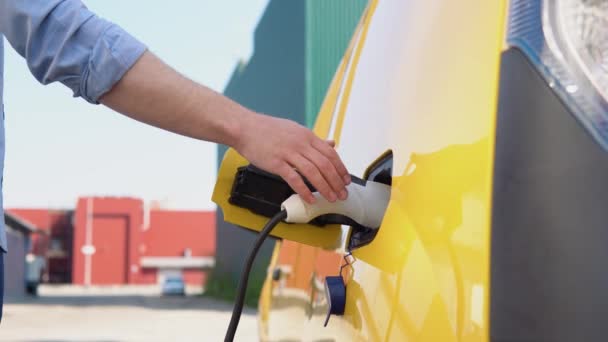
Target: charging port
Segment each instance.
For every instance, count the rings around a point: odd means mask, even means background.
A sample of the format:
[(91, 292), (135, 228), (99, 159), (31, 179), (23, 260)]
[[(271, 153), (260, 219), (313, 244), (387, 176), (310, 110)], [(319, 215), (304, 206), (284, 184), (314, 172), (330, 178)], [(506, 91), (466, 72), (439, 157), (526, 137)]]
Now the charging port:
[[(393, 154), (390, 150), (386, 152), (379, 158), (371, 164), (365, 172), (364, 179), (367, 180), (385, 184), (391, 186), (392, 184)], [(374, 239), (379, 230), (380, 229), (373, 229), (357, 225), (351, 225), (351, 233), (348, 246), (349, 251), (358, 248), (359, 248), (368, 244)]]

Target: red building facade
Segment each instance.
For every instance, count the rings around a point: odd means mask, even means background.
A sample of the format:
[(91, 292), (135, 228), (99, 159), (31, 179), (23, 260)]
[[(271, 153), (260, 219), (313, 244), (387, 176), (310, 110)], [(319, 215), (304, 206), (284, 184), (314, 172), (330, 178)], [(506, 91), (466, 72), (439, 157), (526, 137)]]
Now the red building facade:
[(139, 282), (141, 275), (138, 268), (140, 254), (137, 247), (142, 243), (143, 219), (143, 204), (141, 200), (126, 198), (79, 198), (74, 215), (73, 266), (72, 270), (73, 283), (87, 285), (131, 284)]
[(165, 276), (180, 274), (188, 285), (204, 285), (208, 270), (214, 265), (215, 247), (215, 211), (201, 211), (146, 210), (143, 201), (134, 198), (96, 197), (79, 198), (74, 211), (54, 212), (39, 210), (13, 209), (9, 211), (21, 217), (41, 228), (54, 226), (49, 222), (61, 222), (56, 229), (44, 228), (49, 231), (48, 236), (40, 236), (34, 244), (32, 252), (38, 255), (50, 256), (52, 247), (60, 247), (69, 263), (67, 274), (63, 279), (74, 284), (87, 285), (154, 284), (161, 282)]
[(148, 275), (144, 281), (151, 282), (159, 282), (163, 272), (171, 273), (180, 270), (186, 282), (190, 284), (205, 284), (207, 272), (200, 272), (199, 268), (208, 269), (214, 266), (215, 249), (216, 243), (215, 212), (183, 211), (150, 210), (149, 215), (149, 228), (144, 230), (143, 241), (144, 241), (141, 262), (143, 274)]

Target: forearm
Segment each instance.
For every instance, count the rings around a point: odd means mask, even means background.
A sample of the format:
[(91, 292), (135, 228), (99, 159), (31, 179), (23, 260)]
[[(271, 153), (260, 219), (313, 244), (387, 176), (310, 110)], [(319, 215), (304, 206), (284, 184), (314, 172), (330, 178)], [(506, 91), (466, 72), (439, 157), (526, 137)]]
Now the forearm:
[(254, 113), (212, 90), (187, 79), (170, 68), (151, 53), (146, 51), (142, 56), (114, 87), (99, 99), (101, 103), (136, 120), (170, 131), (197, 139), (222, 143), (234, 148), (252, 163), (268, 171), (281, 175), (292, 187), (310, 203), (314, 202), (314, 198), (300, 176), (294, 169), (298, 169), (328, 200), (345, 199), (347, 195), (345, 185), (351, 181), (347, 171), (332, 147), (317, 137), (309, 130), (291, 121)]
[(100, 98), (101, 103), (136, 120), (179, 134), (197, 139), (216, 142), (232, 146), (237, 145), (242, 124), (254, 116), (253, 112), (210, 89), (194, 82), (181, 75), (168, 66), (150, 52), (146, 52), (111, 90)]

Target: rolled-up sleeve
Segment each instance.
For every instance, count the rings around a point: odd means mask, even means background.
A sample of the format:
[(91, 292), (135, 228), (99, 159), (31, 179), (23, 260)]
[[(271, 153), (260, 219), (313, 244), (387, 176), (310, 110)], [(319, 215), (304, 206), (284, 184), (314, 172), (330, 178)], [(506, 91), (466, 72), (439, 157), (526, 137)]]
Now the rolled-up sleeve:
[(146, 50), (146, 46), (118, 26), (97, 16), (86, 8), (80, 0), (0, 0), (0, 30), (18, 53), (25, 57), (29, 68), (38, 81), (44, 84), (59, 81), (72, 89), (75, 97), (81, 97), (92, 103), (98, 103), (99, 98), (113, 87), (133, 65)]

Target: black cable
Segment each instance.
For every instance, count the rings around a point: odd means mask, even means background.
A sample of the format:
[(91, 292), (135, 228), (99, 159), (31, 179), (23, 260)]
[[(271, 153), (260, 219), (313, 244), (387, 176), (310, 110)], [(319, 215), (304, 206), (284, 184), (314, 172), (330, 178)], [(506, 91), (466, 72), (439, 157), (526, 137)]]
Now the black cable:
[(234, 306), (233, 308), (231, 320), (225, 336), (225, 342), (232, 342), (234, 338), (240, 319), (242, 312), (245, 298), (249, 275), (256, 256), (261, 246), (275, 226), (287, 217), (287, 212), (283, 209), (269, 220), (261, 231), (247, 259), (240, 279)]

